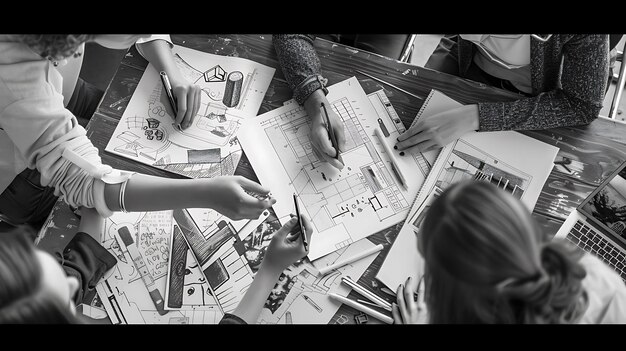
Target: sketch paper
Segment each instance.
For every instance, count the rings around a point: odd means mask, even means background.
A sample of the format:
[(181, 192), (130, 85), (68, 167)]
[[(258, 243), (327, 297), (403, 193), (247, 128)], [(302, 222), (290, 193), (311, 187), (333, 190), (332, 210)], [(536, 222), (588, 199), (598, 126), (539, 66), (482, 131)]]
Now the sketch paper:
[[(418, 252), (416, 231), (428, 208), (424, 203), (427, 198), (426, 205), (437, 196), (432, 193), (445, 190), (448, 186), (461, 180), (470, 179), (489, 182), (507, 191), (522, 201), (531, 212), (554, 165), (554, 159), (559, 149), (543, 142), (513, 131), (502, 131), (500, 132), (470, 132), (447, 145), (442, 149), (419, 193), (406, 221), (378, 273), (376, 278), (393, 290), (410, 276), (417, 279), (421, 273), (423, 261)], [(439, 110), (462, 105), (434, 89), (423, 114), (431, 114), (430, 107), (435, 106)]]
[(175, 45), (172, 50), (177, 65), (186, 80), (201, 87), (201, 106), (190, 127), (181, 131), (175, 127), (171, 109), (158, 73), (152, 65), (148, 65), (105, 150), (112, 153), (149, 165), (193, 178), (208, 177), (233, 174), (241, 156), (241, 147), (236, 136), (243, 118), (256, 116), (265, 94), (273, 76), (275, 69), (243, 58), (215, 55)]
[[(95, 288), (113, 324), (217, 324), (223, 315), (218, 303), (212, 294), (207, 294), (197, 282), (198, 272), (190, 269), (188, 280), (189, 285), (185, 292), (187, 298), (179, 308), (167, 308), (168, 281), (170, 265), (171, 250), (170, 246), (172, 233), (178, 223), (174, 220), (173, 211), (160, 211), (156, 212), (134, 212), (128, 213), (118, 212), (105, 220), (102, 241), (102, 245), (117, 258), (118, 262), (115, 267), (107, 272)], [(160, 296), (165, 298), (165, 311), (156, 308), (145, 281), (138, 272), (136, 264), (129, 253), (119, 241), (119, 229), (125, 226), (131, 234), (147, 270), (151, 287), (156, 287)], [(233, 221), (212, 210), (202, 209), (188, 209), (193, 215), (192, 220), (200, 225), (206, 232), (213, 227), (209, 221), (226, 222), (231, 228), (249, 228), (247, 220)], [(250, 223), (262, 222), (262, 217)]]
[[(309, 263), (305, 263), (293, 265), (284, 271), (275, 287), (271, 293), (256, 323), (263, 324), (328, 324), (341, 305), (327, 295), (332, 292), (345, 296), (350, 292), (351, 288), (341, 282), (342, 277), (348, 276), (357, 281), (377, 256), (372, 255), (341, 267), (323, 276), (315, 276), (312, 272), (316, 271)], [(362, 239), (348, 246), (334, 252), (318, 260), (326, 265), (345, 259), (375, 246), (372, 242), (366, 239)]]
[[(408, 191), (402, 188), (393, 175), (388, 158), (379, 140), (374, 134), (375, 127), (384, 127), (389, 135), (386, 142), (390, 144), (405, 130), (399, 119), (391, 117), (381, 96), (377, 94), (370, 100), (356, 79), (353, 77), (329, 87), (328, 99), (333, 110), (342, 118), (347, 142), (342, 155), (346, 167), (340, 171), (318, 159), (310, 144), (309, 133), (309, 119), (304, 109), (296, 104), (287, 104), (254, 118), (245, 120), (239, 133), (239, 139), (261, 183), (270, 189), (277, 202), (273, 207), (279, 219), (294, 211), (292, 193), (297, 193), (303, 204), (302, 211), (311, 219), (314, 228), (308, 258), (314, 260), (404, 220), (429, 169), (429, 162), (419, 151), (406, 152), (405, 156), (395, 155), (401, 171), (408, 176)], [(374, 103), (378, 99), (378, 109)]]

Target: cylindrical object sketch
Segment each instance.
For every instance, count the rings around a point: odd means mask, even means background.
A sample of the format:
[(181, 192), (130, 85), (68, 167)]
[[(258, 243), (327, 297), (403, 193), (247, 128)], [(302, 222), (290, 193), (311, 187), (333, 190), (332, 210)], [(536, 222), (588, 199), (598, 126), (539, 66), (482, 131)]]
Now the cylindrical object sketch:
[(224, 96), (222, 102), (228, 107), (233, 107), (238, 105), (240, 99), (243, 80), (243, 74), (238, 71), (234, 71), (229, 73), (227, 79), (225, 87)]

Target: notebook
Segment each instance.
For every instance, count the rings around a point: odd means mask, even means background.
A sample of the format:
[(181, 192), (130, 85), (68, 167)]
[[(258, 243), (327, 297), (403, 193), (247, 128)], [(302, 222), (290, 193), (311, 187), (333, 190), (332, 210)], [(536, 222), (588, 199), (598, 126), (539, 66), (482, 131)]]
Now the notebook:
[[(595, 255), (609, 265), (621, 276), (622, 280), (626, 283), (626, 168), (626, 162), (624, 162), (603, 182), (570, 214), (553, 239), (566, 239), (585, 251)], [(624, 209), (623, 214), (620, 209)]]

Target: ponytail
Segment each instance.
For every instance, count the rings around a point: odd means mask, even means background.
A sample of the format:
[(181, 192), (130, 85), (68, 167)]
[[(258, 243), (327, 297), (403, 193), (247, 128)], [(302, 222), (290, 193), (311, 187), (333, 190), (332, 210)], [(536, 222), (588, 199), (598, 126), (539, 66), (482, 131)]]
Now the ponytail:
[(540, 255), (541, 267), (537, 274), (525, 279), (510, 279), (498, 285), (502, 297), (516, 310), (519, 317), (519, 323), (572, 323), (581, 317), (587, 307), (587, 297), (582, 287), (582, 279), (587, 275), (584, 269), (578, 262), (583, 252), (559, 242), (547, 242), (542, 245)]

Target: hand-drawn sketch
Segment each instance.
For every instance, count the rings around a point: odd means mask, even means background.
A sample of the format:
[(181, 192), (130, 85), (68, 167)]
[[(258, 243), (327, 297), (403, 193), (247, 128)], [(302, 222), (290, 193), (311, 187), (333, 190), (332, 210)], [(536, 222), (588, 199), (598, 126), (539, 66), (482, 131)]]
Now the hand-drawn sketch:
[(190, 127), (183, 129), (176, 128), (173, 114), (163, 87), (153, 66), (149, 64), (144, 73), (105, 150), (149, 165), (194, 178), (233, 174), (241, 156), (241, 148), (238, 141), (237, 134), (243, 118), (256, 116), (265, 94), (273, 76), (275, 69), (243, 58), (219, 56), (183, 47), (175, 46), (172, 50), (177, 64), (184, 78), (201, 87), (201, 106)]
[(403, 189), (393, 175), (388, 158), (378, 138), (374, 137), (374, 128), (384, 124), (388, 142), (394, 139), (405, 130), (400, 121), (385, 112), (390, 109), (374, 107), (374, 100), (384, 101), (377, 96), (369, 100), (355, 77), (330, 86), (328, 98), (332, 108), (342, 119), (347, 142), (342, 154), (345, 164), (344, 170), (339, 171), (328, 164), (319, 160), (312, 148), (309, 137), (310, 123), (305, 111), (300, 105), (288, 104), (251, 119), (245, 120), (239, 133), (240, 141), (261, 183), (272, 190), (273, 194), (278, 200), (274, 207), (278, 217), (284, 217), (293, 211), (291, 197), (294, 192), (298, 194), (304, 206), (303, 210), (312, 221), (314, 230), (308, 257), (313, 260), (399, 222), (404, 219), (425, 177), (422, 169), (435, 160), (427, 160), (417, 151), (408, 151), (404, 157), (396, 156), (402, 173), (414, 175), (410, 179), (408, 190)]
[[(173, 251), (172, 236), (180, 226), (175, 220), (173, 211), (159, 211), (157, 212), (136, 212), (128, 213), (118, 212), (106, 219), (102, 243), (118, 260), (117, 265), (106, 274), (96, 288), (104, 306), (113, 324), (149, 324), (153, 323), (196, 324), (213, 324), (219, 322), (223, 314), (215, 297), (203, 284), (202, 275), (190, 256), (185, 251), (185, 260), (175, 259), (170, 260)], [(207, 209), (187, 209), (185, 213), (190, 214), (188, 220), (194, 223), (200, 223), (205, 233), (217, 226), (225, 226), (243, 231), (252, 230), (264, 219), (233, 221), (215, 211)], [(168, 294), (175, 293), (169, 289), (168, 278), (174, 275), (171, 267), (178, 273), (184, 273), (184, 284), (179, 284), (184, 298), (180, 298), (177, 306), (176, 299), (168, 298)]]
[[(417, 238), (416, 233), (432, 201), (451, 184), (467, 179), (479, 181), (487, 181), (507, 191), (519, 199), (532, 212), (544, 185), (554, 166), (554, 159), (558, 151), (556, 147), (514, 131), (502, 131), (498, 132), (471, 132), (448, 144), (441, 150), (408, 215), (408, 219), (404, 224), (377, 274), (376, 278), (391, 289), (395, 288), (410, 276), (418, 280), (423, 269), (423, 259), (417, 249)], [(429, 96), (429, 105), (423, 107), (425, 113), (434, 113), (443, 109), (456, 107), (462, 105), (440, 92), (433, 90)]]
[[(368, 266), (372, 263), (376, 256), (372, 255), (337, 269), (323, 276), (316, 276), (310, 272), (316, 271), (309, 262), (302, 261), (291, 266), (282, 273), (277, 283), (266, 302), (257, 323), (262, 324), (328, 324), (341, 305), (326, 295), (331, 292), (346, 296), (352, 288), (341, 283), (341, 278), (347, 276), (357, 279), (364, 273)], [(336, 251), (316, 261), (326, 265), (352, 256), (359, 252), (366, 250), (375, 245), (371, 241), (364, 239)]]

